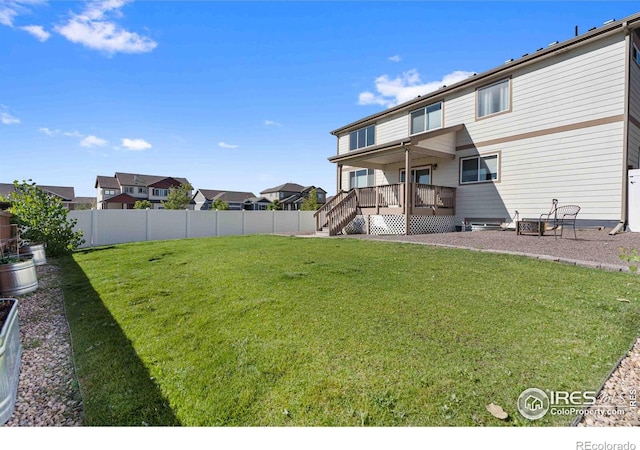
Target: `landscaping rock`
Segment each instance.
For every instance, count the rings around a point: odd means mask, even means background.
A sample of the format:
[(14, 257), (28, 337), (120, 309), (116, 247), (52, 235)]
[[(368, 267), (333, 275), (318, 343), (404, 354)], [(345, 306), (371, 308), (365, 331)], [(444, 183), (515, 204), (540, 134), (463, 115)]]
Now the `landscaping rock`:
[(34, 293), (20, 297), (19, 310), (20, 331), (23, 350), (20, 376), (14, 413), (5, 426), (15, 427), (24, 426), (80, 426), (83, 422), (83, 408), (73, 363), (69, 331), (64, 309), (62, 291), (60, 287), (59, 269), (51, 264), (37, 267), (39, 283), (39, 289)]

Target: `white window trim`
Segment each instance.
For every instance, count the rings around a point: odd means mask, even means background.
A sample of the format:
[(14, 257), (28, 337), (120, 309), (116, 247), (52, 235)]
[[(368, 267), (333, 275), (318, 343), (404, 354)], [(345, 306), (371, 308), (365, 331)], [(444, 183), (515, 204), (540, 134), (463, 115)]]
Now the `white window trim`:
[[(501, 157), (500, 152), (495, 152), (497, 153), (492, 153), (480, 155), (474, 155), (466, 157), (461, 157), (459, 163), (459, 184), (462, 185), (478, 184), (485, 183), (495, 183), (500, 181), (501, 177)], [(476, 159), (493, 157), (494, 155), (497, 160), (497, 171), (495, 179), (487, 180), (466, 181), (462, 181), (462, 173), (463, 161), (471, 159)]]
[[(440, 101), (425, 106), (409, 112), (409, 126), (410, 136), (427, 132), (433, 130), (440, 129), (444, 127), (444, 118), (443, 114), (444, 110), (444, 101)], [(413, 122), (412, 119), (412, 114), (419, 111), (424, 110), (424, 116), (425, 122), (427, 117), (427, 108), (439, 104), (440, 104), (440, 126), (436, 128), (427, 129), (425, 124), (425, 130), (417, 132), (412, 133), (411, 130)]]

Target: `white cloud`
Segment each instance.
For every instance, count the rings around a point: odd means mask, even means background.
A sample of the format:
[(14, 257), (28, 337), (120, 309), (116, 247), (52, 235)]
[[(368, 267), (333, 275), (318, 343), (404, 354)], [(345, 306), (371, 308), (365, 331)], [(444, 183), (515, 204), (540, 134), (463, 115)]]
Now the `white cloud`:
[(38, 131), (49, 136), (51, 136), (55, 134), (59, 134), (60, 132), (60, 130), (56, 129), (57, 130), (52, 130), (46, 127), (43, 127), (38, 130)]
[(122, 146), (129, 150), (134, 151), (142, 151), (151, 148), (152, 146), (151, 144), (142, 139), (133, 139), (124, 138), (122, 141)]
[(282, 127), (282, 124), (276, 121), (269, 120), (265, 120), (264, 122), (265, 126), (271, 126)]
[(46, 3), (46, 0), (0, 0), (0, 24), (11, 27), (14, 27), (14, 20), (18, 15), (27, 13), (31, 10), (24, 5), (32, 6), (30, 5), (42, 4)]
[(388, 60), (394, 62), (398, 62), (402, 61), (402, 59), (400, 55), (394, 55), (390, 57), (389, 56)]
[(450, 85), (463, 80), (474, 74), (473, 72), (461, 71), (455, 71), (444, 76), (442, 80), (423, 83), (417, 70), (413, 69), (403, 73), (394, 79), (390, 79), (386, 74), (376, 78), (375, 83), (376, 93), (366, 91), (359, 94), (358, 103), (360, 105), (378, 104), (387, 107), (392, 107), (438, 89), (444, 85)]
[(8, 26), (13, 26), (13, 19), (18, 15), (17, 11), (8, 7), (4, 5), (0, 5), (0, 24)]
[(77, 131), (72, 131), (74, 132), (64, 132), (63, 135), (69, 137), (84, 137), (84, 135), (83, 135)]
[(107, 144), (107, 141), (103, 139), (97, 137), (93, 135), (89, 135), (80, 141), (80, 145), (84, 147), (90, 148), (96, 146), (103, 146)]
[(50, 37), (50, 33), (44, 30), (42, 26), (36, 25), (28, 25), (30, 26), (25, 26), (19, 27), (23, 30), (26, 31), (38, 39), (39, 41), (44, 42)]
[(219, 142), (218, 145), (220, 147), (230, 149), (234, 149), (240, 147), (237, 145), (228, 144), (224, 142)]
[(120, 9), (132, 0), (104, 0), (89, 3), (80, 14), (73, 14), (66, 24), (55, 26), (54, 30), (72, 42), (81, 44), (89, 48), (106, 52), (111, 55), (117, 53), (143, 53), (152, 51), (158, 44), (152, 39), (124, 29), (111, 19), (123, 16)]
[(17, 124), (21, 123), (20, 119), (17, 118), (6, 112), (0, 112), (0, 120), (4, 125), (8, 125)]

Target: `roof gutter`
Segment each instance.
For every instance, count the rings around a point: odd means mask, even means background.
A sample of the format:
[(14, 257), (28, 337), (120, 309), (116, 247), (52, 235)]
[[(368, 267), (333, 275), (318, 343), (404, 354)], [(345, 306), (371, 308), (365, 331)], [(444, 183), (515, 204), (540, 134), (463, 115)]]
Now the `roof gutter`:
[(525, 67), (533, 63), (549, 58), (556, 54), (563, 53), (586, 44), (596, 38), (603, 38), (616, 33), (622, 31), (628, 36), (630, 28), (640, 27), (640, 13), (631, 16), (623, 22), (618, 21), (608, 25), (568, 40), (514, 61), (463, 80), (450, 86), (414, 99), (397, 106), (375, 114), (371, 115), (330, 132), (334, 136), (351, 129), (367, 125), (380, 117), (402, 111), (419, 107), (421, 102), (427, 103), (444, 96), (484, 82), (489, 82), (504, 76), (517, 68)]

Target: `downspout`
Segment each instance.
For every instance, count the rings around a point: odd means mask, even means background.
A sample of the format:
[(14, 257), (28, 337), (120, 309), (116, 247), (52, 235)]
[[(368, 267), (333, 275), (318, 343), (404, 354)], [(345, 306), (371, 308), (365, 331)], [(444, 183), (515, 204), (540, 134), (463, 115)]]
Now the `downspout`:
[(629, 128), (630, 90), (630, 34), (628, 24), (626, 21), (622, 24), (622, 28), (625, 38), (625, 74), (624, 97), (623, 141), (622, 166), (621, 214), (620, 223), (608, 234), (613, 235), (624, 230), (628, 222), (628, 160)]

